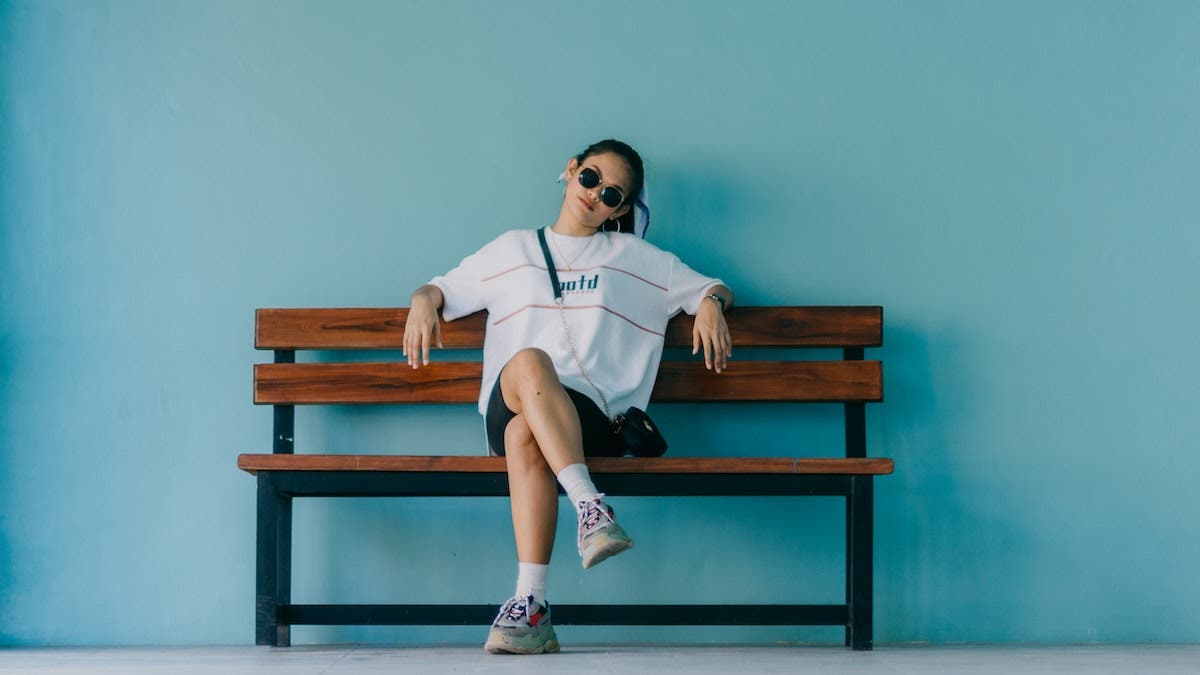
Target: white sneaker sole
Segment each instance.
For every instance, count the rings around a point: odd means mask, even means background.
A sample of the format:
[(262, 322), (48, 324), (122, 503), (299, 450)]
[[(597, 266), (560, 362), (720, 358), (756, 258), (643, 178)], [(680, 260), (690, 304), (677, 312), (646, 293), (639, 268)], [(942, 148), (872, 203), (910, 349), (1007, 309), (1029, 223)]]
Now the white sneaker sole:
[(586, 569), (596, 565), (615, 555), (633, 547), (633, 541), (618, 527), (594, 534), (589, 541), (585, 551), (581, 551), (582, 567)]
[(538, 644), (524, 644), (508, 639), (503, 635), (490, 635), (484, 646), (485, 651), (492, 654), (502, 654), (527, 655), (549, 653), (556, 653), (561, 649), (556, 637), (553, 633), (548, 639)]

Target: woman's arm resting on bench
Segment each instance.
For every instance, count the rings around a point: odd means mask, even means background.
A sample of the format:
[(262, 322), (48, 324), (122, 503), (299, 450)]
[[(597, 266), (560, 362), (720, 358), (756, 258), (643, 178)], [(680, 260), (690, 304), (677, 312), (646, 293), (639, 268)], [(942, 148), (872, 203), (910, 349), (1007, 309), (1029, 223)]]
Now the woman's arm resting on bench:
[(706, 367), (720, 373), (726, 366), (727, 360), (732, 354), (732, 342), (723, 312), (733, 305), (733, 293), (728, 287), (718, 284), (706, 289), (695, 318), (693, 330), (693, 355), (703, 350)]
[(437, 286), (427, 284), (417, 289), (413, 294), (410, 301), (410, 308), (405, 327), (403, 354), (407, 357), (409, 365), (414, 369), (421, 365), (428, 365), (431, 345), (442, 348), (439, 312), (445, 302), (442, 292)]

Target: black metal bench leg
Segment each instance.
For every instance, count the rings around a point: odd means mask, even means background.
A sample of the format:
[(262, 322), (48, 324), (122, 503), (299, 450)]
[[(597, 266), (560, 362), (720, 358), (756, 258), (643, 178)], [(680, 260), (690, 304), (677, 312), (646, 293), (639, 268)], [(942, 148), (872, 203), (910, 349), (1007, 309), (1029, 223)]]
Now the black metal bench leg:
[(852, 480), (852, 493), (847, 499), (847, 602), (849, 606), (850, 621), (846, 630), (846, 644), (855, 650), (872, 650), (873, 642), (873, 476), (854, 476)]
[[(853, 580), (854, 543), (853, 516), (853, 494), (846, 496), (845, 509), (845, 601), (849, 609), (849, 617), (853, 616), (852, 606), (854, 589)], [(849, 621), (845, 627), (845, 636), (844, 643), (847, 648), (852, 646), (852, 625)]]
[(292, 498), (279, 493), (273, 484), (269, 472), (260, 472), (258, 476), (257, 513), (256, 596), (256, 645), (290, 646), (290, 625), (278, 624), (278, 606), (290, 603), (291, 575), (291, 548)]

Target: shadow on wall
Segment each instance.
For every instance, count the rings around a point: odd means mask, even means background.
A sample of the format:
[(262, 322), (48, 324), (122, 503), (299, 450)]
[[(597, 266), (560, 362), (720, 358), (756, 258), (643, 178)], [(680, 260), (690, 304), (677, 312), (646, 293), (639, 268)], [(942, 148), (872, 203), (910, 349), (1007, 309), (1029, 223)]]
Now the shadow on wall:
[[(13, 506), (8, 501), (13, 493), (10, 485), (12, 473), (10, 455), (13, 451), (15, 435), (12, 418), (13, 384), (15, 361), (11, 322), (15, 321), (15, 313), (5, 298), (16, 286), (10, 257), (15, 255), (15, 219), (12, 215), (14, 203), (9, 193), (12, 188), (12, 178), (18, 175), (12, 152), (14, 124), (0, 124), (0, 290), (0, 335), (0, 646), (14, 643), (15, 636), (8, 633), (11, 598), (13, 594), (12, 561), (12, 547), (9, 540), (11, 528), (7, 520)], [(13, 35), (14, 15), (19, 10), (11, 3), (0, 3), (0, 43), (0, 54), (7, 54), (9, 45), (3, 42)], [(8, 88), (10, 80), (11, 58), (0, 58), (0, 89)], [(0, 107), (0, 119), (10, 120), (9, 110)], [(0, 105), (7, 105), (9, 99), (0, 96)]]
[(9, 603), (13, 595), (13, 563), (10, 537), (11, 527), (8, 521), (8, 514), (12, 513), (14, 507), (8, 501), (14, 493), (11, 485), (13, 470), (10, 459), (14, 446), (12, 414), (13, 386), (15, 359), (12, 338), (0, 335), (0, 497), (0, 564), (0, 646), (14, 644), (16, 636), (9, 634), (6, 627), (11, 626)]
[(873, 415), (868, 411), (868, 454), (894, 458), (896, 473), (877, 481), (876, 518), (876, 625), (887, 630), (877, 638), (896, 641), (924, 640), (1005, 639), (1012, 636), (1014, 611), (994, 606), (999, 598), (1019, 599), (1030, 578), (1029, 535), (1015, 528), (1003, 516), (1005, 509), (977, 478), (989, 463), (979, 452), (995, 444), (965, 437), (961, 431), (978, 427), (970, 418), (989, 413), (981, 408), (982, 383), (961, 379), (972, 356), (970, 346), (954, 328), (919, 326), (885, 314), (885, 400)]

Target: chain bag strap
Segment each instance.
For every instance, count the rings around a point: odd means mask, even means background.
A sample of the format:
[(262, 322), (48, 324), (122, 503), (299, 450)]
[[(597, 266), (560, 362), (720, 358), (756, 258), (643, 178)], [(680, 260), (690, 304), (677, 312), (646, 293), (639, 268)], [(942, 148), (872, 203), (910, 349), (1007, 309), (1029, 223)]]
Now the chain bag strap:
[(574, 360), (582, 376), (598, 395), (603, 403), (605, 416), (610, 420), (612, 432), (619, 437), (627, 452), (636, 456), (658, 457), (664, 454), (667, 448), (667, 442), (649, 416), (639, 408), (631, 406), (625, 413), (613, 417), (609, 406), (608, 399), (587, 373), (583, 366), (567, 322), (563, 305), (564, 299), (554, 263), (546, 240), (545, 227), (536, 232), (543, 253), (555, 300), (566, 338)]

